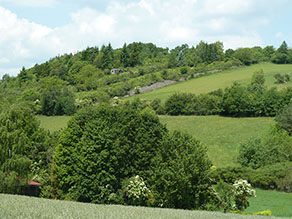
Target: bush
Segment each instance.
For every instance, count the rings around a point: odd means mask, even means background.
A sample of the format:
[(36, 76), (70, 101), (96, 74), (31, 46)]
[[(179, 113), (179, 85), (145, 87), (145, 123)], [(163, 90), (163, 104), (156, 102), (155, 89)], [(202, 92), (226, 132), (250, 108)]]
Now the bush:
[(280, 179), (277, 181), (277, 185), (278, 189), (280, 189), (282, 191), (290, 193), (292, 192), (292, 167), (289, 169), (288, 169), (284, 178)]
[(238, 160), (241, 165), (250, 167), (254, 169), (268, 165), (279, 163), (279, 162), (292, 161), (292, 138), (284, 132), (280, 130), (274, 130), (262, 139), (252, 139), (240, 145)]
[(138, 175), (135, 176), (130, 178), (125, 181), (122, 189), (124, 196), (125, 203), (132, 205), (134, 205), (147, 206), (152, 195), (151, 191), (146, 185), (146, 184), (142, 178)]
[(292, 104), (288, 104), (290, 105), (285, 106), (276, 117), (275, 119), (279, 128), (283, 129), (289, 133), (289, 135), (292, 135)]
[(276, 83), (279, 84), (285, 83), (285, 77), (279, 73), (278, 73), (274, 75), (275, 80), (276, 78)]
[(237, 209), (241, 211), (248, 207), (249, 205), (247, 198), (251, 197), (255, 197), (255, 191), (247, 181), (245, 180), (239, 179), (241, 180), (236, 180), (233, 185), (234, 189), (234, 198), (235, 204)]
[(165, 105), (165, 110), (167, 114), (172, 115), (189, 115), (193, 114), (193, 101), (194, 95), (189, 93), (175, 93), (166, 100)]

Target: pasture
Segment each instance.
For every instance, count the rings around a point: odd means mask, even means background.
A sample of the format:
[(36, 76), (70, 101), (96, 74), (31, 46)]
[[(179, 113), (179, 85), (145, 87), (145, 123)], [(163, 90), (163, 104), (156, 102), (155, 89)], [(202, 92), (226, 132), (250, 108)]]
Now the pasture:
[(218, 167), (234, 166), (238, 165), (236, 161), (240, 144), (250, 138), (255, 137), (259, 137), (269, 132), (274, 122), (273, 118), (266, 117), (250, 118), (237, 118), (217, 116), (159, 116), (161, 122), (165, 124), (169, 130), (180, 130), (189, 133), (202, 142), (208, 149), (208, 155), (214, 165)]
[(267, 87), (271, 87), (276, 86), (280, 89), (292, 85), (292, 80), (288, 83), (279, 85), (275, 84), (274, 74), (279, 73), (290, 73), (292, 77), (292, 64), (283, 65), (279, 65), (271, 63), (261, 63), (256, 65), (247, 66), (236, 69), (228, 70), (212, 74), (207, 75), (197, 78), (192, 79), (187, 81), (178, 83), (165, 87), (152, 91), (137, 95), (128, 99), (132, 99), (138, 97), (141, 99), (147, 99), (152, 100), (156, 98), (160, 99), (164, 102), (168, 97), (176, 92), (186, 92), (198, 94), (211, 92), (220, 88), (223, 89), (231, 85), (235, 81), (243, 84), (247, 84), (249, 83), (254, 72), (258, 70), (263, 69), (265, 75), (266, 83), (265, 81)]

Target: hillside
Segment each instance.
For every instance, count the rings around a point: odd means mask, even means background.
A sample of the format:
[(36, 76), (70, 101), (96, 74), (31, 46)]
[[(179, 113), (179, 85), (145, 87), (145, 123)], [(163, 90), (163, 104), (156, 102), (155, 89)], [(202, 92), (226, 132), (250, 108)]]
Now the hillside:
[[(148, 218), (165, 219), (163, 218), (174, 219), (194, 218), (203, 219), (211, 219), (215, 218), (220, 219), (230, 218), (241, 219), (250, 219), (263, 218), (260, 216), (247, 216), (231, 214), (225, 214), (216, 212), (196, 211), (154, 208), (136, 207), (116, 205), (97, 205), (66, 201), (62, 201), (43, 199), (21, 196), (0, 194), (0, 214), (1, 218), (11, 219), (14, 218), (40, 218), (38, 219), (47, 218), (99, 218), (114, 219), (118, 218), (121, 219), (142, 218), (140, 219)], [(268, 217), (272, 219), (277, 217)]]
[(166, 124), (167, 128), (171, 130), (179, 130), (184, 131), (192, 135), (208, 147), (208, 156), (216, 167), (236, 166), (238, 165), (237, 160), (239, 145), (243, 142), (250, 138), (262, 136), (268, 132), (274, 123), (273, 119), (268, 117), (254, 118), (235, 118), (215, 116), (159, 116), (162, 123)]
[[(229, 86), (235, 81), (244, 84), (248, 84), (254, 72), (260, 69), (263, 69), (266, 81), (266, 86), (271, 87), (275, 86), (279, 89), (290, 86), (292, 85), (291, 81), (287, 83), (279, 85), (275, 84), (274, 75), (278, 73), (292, 73), (292, 65), (281, 65), (270, 63), (262, 63), (248, 66), (247, 66), (231, 70), (227, 70), (213, 74), (207, 75), (197, 78), (182, 82), (162, 88), (149, 92), (137, 95), (136, 97), (138, 97), (142, 99), (148, 99), (152, 100), (156, 98), (160, 99), (164, 102), (168, 97), (176, 92), (187, 92), (196, 94), (207, 93), (215, 90), (221, 88), (223, 89)], [(135, 98), (135, 97), (131, 97), (131, 99)]]

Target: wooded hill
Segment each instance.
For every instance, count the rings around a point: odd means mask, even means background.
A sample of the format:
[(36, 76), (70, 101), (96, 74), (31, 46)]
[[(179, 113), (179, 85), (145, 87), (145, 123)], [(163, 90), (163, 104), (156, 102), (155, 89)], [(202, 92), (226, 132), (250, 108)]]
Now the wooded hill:
[(5, 73), (0, 84), (0, 99), (3, 108), (6, 104), (10, 105), (15, 103), (29, 105), (36, 114), (53, 115), (73, 114), (79, 108), (90, 105), (98, 104), (102, 102), (107, 102), (112, 98), (116, 96), (121, 97), (132, 91), (139, 93), (140, 87), (167, 80), (172, 80), (177, 81), (182, 78), (187, 79), (192, 77), (197, 73), (203, 73), (214, 70), (223, 70), (265, 61), (270, 61), (276, 63), (292, 63), (292, 52), (284, 41), (280, 47), (276, 50), (273, 46), (246, 48), (240, 48), (235, 50), (229, 49), (224, 51), (222, 42), (208, 43), (201, 41), (198, 45), (190, 47), (186, 43), (173, 49), (158, 47), (151, 43), (140, 43), (135, 42), (128, 45), (124, 44), (122, 48), (113, 49), (111, 44), (95, 47), (88, 48), (75, 54), (67, 54), (53, 58), (45, 63), (37, 64), (33, 67), (29, 69), (22, 68), (19, 74), (15, 77), (11, 77)]

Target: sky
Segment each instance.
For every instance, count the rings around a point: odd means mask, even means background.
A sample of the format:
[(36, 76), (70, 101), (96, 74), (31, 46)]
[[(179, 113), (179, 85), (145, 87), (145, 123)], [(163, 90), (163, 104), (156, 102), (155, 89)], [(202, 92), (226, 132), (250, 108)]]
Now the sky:
[(4, 74), (16, 75), (22, 67), (28, 68), (46, 61), (53, 57), (67, 53), (75, 53), (92, 46), (100, 47), (104, 44), (111, 43), (114, 48), (119, 48), (125, 43), (138, 42), (153, 43), (158, 46), (171, 48), (186, 43), (190, 46), (195, 46), (202, 40), (209, 43), (220, 41), (224, 43), (224, 49), (244, 47), (263, 46), (272, 45), (277, 49), (284, 40), (292, 47), (292, 29), (290, 25), (292, 18), (292, 0), (286, 0), (148, 0), (35, 0), (0, 0), (0, 80)]

